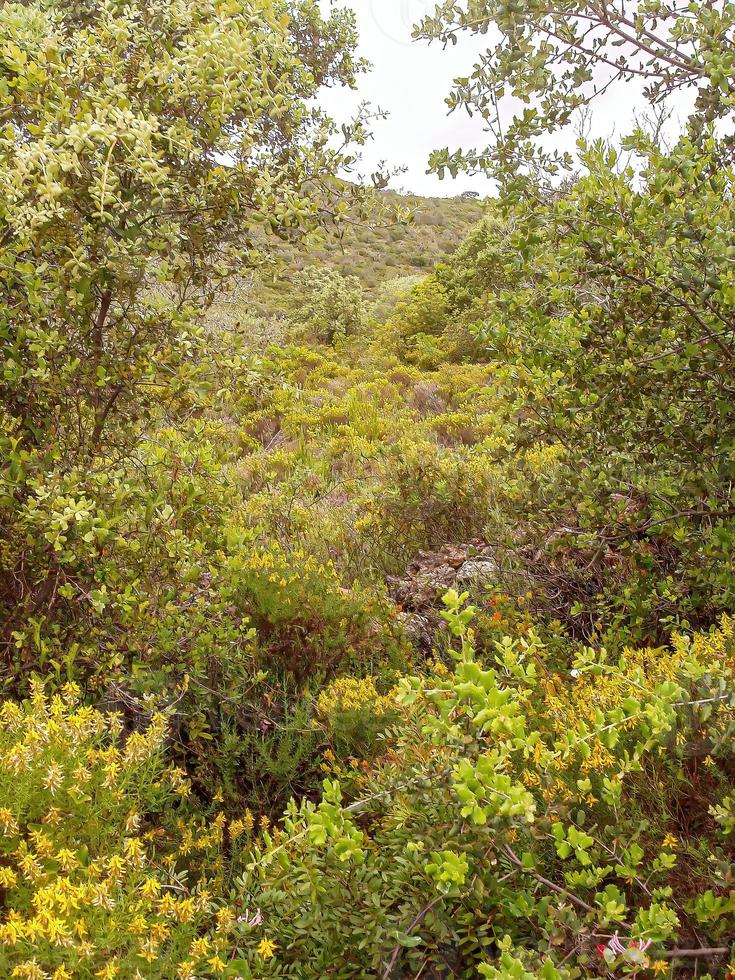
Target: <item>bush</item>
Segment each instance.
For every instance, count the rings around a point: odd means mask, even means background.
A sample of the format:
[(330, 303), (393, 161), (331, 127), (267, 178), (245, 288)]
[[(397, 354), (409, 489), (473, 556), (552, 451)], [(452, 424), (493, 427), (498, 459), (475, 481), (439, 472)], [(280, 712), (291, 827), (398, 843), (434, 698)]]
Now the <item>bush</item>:
[(223, 570), (223, 596), (245, 612), (255, 627), (259, 653), (266, 664), (279, 663), (299, 680), (311, 676), (330, 676), (338, 670), (362, 669), (372, 661), (401, 663), (400, 632), (390, 618), (390, 607), (359, 588), (345, 589), (332, 563), (322, 563), (300, 551), (289, 553), (274, 543), (271, 547), (233, 556)]
[(345, 276), (335, 270), (327, 268), (309, 268), (295, 274), (294, 279), (298, 304), (291, 316), (291, 323), (312, 338), (331, 345), (337, 339), (360, 333), (365, 325), (366, 313), (361, 284), (356, 276)]
[(78, 703), (79, 690), (69, 684), (62, 694), (50, 697), (36, 684), (30, 701), (22, 705), (6, 701), (0, 710), (0, 823), (3, 833), (0, 849), (0, 885), (3, 890), (3, 913), (0, 922), (0, 969), (4, 975), (35, 980), (42, 978), (193, 977), (206, 970), (221, 974), (228, 956), (236, 913), (222, 904), (227, 872), (223, 860), (224, 818), (210, 822), (185, 815), (191, 787), (183, 772), (165, 763), (167, 717), (141, 704), (140, 729), (123, 734), (121, 720)]
[(447, 962), (458, 975), (579, 977), (613, 969), (618, 975), (671, 974), (677, 963), (677, 946), (703, 948), (701, 957), (723, 962), (735, 919), (735, 896), (730, 878), (733, 820), (730, 780), (735, 701), (733, 693), (733, 627), (729, 619), (710, 634), (678, 638), (669, 650), (629, 650), (619, 659), (602, 650), (566, 649), (574, 668), (550, 658), (535, 633), (499, 641), (485, 663), (476, 658), (471, 639), (472, 612), (455, 593), (446, 597), (446, 621), (459, 644), (454, 669), (438, 666), (435, 675), (404, 680), (399, 698), (404, 712), (383, 758), (371, 771), (326, 784), (322, 804), (291, 807), (277, 846), (254, 851), (253, 871), (245, 873), (237, 885), (244, 904), (258, 902), (267, 918), (277, 915), (282, 948), (271, 969), (305, 977), (403, 975)]
[(417, 440), (399, 443), (383, 463), (380, 491), (360, 518), (357, 526), (372, 543), (371, 548), (382, 552), (384, 565), (394, 572), (405, 569), (408, 562), (420, 549), (432, 550), (448, 542), (464, 541), (482, 534), (491, 512), (494, 487), (492, 470), (485, 455), (477, 448), (445, 450), (429, 440)]

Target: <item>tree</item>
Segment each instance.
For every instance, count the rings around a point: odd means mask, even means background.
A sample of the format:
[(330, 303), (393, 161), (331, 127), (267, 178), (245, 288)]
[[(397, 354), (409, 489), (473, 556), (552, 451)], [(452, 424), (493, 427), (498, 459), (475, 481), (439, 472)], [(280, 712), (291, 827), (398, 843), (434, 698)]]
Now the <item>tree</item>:
[(274, 239), (296, 239), (313, 226), (338, 219), (349, 207), (333, 173), (351, 161), (348, 145), (365, 137), (363, 118), (343, 128), (344, 142), (335, 148), (334, 124), (314, 107), (316, 93), (327, 84), (351, 84), (363, 64), (353, 56), (356, 34), (352, 14), (337, 11), (324, 20), (314, 0), (74, 0), (68, 4), (37, 0), (0, 7), (0, 487), (0, 609), (4, 614), (3, 641), (20, 648), (31, 635), (37, 653), (45, 642), (40, 624), (54, 620), (63, 595), (69, 618), (128, 604), (139, 577), (131, 557), (156, 554), (156, 541), (143, 535), (160, 502), (148, 462), (134, 454), (137, 439), (164, 417), (190, 407), (201, 385), (218, 383), (218, 338), (205, 331), (202, 313), (229, 272), (257, 263)]
[[(415, 36), (454, 44), (462, 32), (500, 37), (478, 61), (470, 75), (458, 78), (447, 102), (451, 110), (462, 107), (481, 116), (491, 133), (492, 144), (483, 150), (456, 151), (438, 150), (432, 156), (432, 167), (440, 173), (464, 170), (501, 176), (520, 167), (555, 170), (572, 165), (569, 155), (539, 150), (538, 137), (568, 125), (577, 111), (620, 82), (638, 83), (650, 104), (658, 108), (678, 92), (694, 89), (697, 97), (689, 120), (690, 136), (703, 140), (715, 122), (731, 118), (735, 99), (735, 13), (731, 5), (697, 2), (681, 5), (672, 0), (624, 0), (616, 5), (603, 0), (542, 1), (532, 0), (446, 0), (416, 28)], [(504, 130), (499, 109), (509, 94), (526, 106)]]
[[(127, 3), (82, 1), (69, 4), (43, 2), (3, 5), (0, 56), (0, 339), (4, 368), (0, 390), (5, 411), (4, 428), (14, 445), (35, 452), (53, 442), (54, 454), (91, 457), (100, 452), (106, 432), (110, 444), (122, 444), (160, 402), (174, 396), (191, 382), (203, 338), (200, 313), (231, 269), (254, 263), (271, 235), (292, 239), (328, 214), (335, 192), (327, 182), (348, 156), (328, 144), (334, 126), (310, 105), (320, 87), (336, 82), (351, 84), (360, 65), (353, 57), (355, 30), (351, 15), (338, 13), (323, 21), (313, 0), (157, 0)], [(360, 124), (346, 136), (361, 138)]]
[[(730, 572), (735, 544), (735, 512), (733, 508), (735, 304), (732, 138), (729, 132), (735, 100), (735, 11), (729, 5), (626, 2), (538, 3), (534, 0), (442, 4), (416, 31), (421, 36), (453, 41), (462, 30), (499, 37), (470, 76), (458, 79), (448, 104), (481, 113), (493, 142), (482, 151), (437, 151), (431, 161), (437, 171), (479, 170), (500, 181), (499, 226), (486, 225), (478, 240), (479, 250), (447, 284), (450, 309), (465, 308), (473, 330), (508, 381), (505, 417), (515, 461), (542, 448), (562, 452), (542, 490), (535, 482), (523, 503), (514, 497), (515, 553), (527, 554), (540, 591), (553, 598), (555, 612), (588, 635), (616, 614), (639, 635), (657, 636), (665, 623), (709, 621), (735, 601), (735, 579)], [(697, 95), (685, 130), (672, 148), (662, 144), (659, 127), (636, 124), (618, 146), (579, 139), (576, 172), (562, 183), (559, 171), (573, 166), (570, 156), (548, 152), (541, 137), (570, 124), (575, 112), (615, 85), (639, 80), (651, 105), (660, 110), (675, 93), (692, 88)], [(499, 105), (510, 94), (527, 105), (503, 131)]]
[(332, 343), (338, 338), (357, 333), (364, 325), (366, 314), (361, 284), (357, 276), (345, 276), (331, 268), (308, 268), (296, 274), (295, 283), (301, 299), (291, 318), (294, 323), (303, 327), (321, 342)]

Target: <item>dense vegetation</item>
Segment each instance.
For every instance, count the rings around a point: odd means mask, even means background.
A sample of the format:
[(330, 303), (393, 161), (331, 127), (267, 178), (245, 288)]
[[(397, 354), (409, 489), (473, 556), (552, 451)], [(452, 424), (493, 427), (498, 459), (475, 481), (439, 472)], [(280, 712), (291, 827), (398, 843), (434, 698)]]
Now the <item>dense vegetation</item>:
[(356, 277), (369, 300), (386, 293), (391, 296), (402, 279), (402, 286), (412, 284), (453, 253), (482, 215), (482, 207), (470, 198), (427, 198), (404, 192), (380, 190), (373, 197), (375, 208), (369, 222), (344, 222), (337, 228), (320, 229), (314, 232), (308, 244), (279, 241), (272, 246), (262, 267), (230, 281), (228, 290), (217, 297), (209, 316), (229, 325), (241, 319), (260, 318), (262, 330), (300, 304), (299, 273), (305, 269), (330, 269), (346, 277)]
[[(323, 85), (352, 84), (361, 69), (352, 14), (322, 15), (313, 0), (74, 0), (0, 4), (0, 414), (0, 680), (0, 974), (20, 978), (186, 978), (728, 976), (735, 951), (735, 629), (735, 388), (735, 236), (732, 151), (733, 9), (727, 5), (483, 3), (445, 3), (418, 31), (443, 41), (493, 28), (499, 43), (448, 99), (483, 115), (494, 139), (486, 150), (435, 153), (436, 171), (481, 170), (496, 178), (498, 193), (485, 204), (372, 194), (340, 179), (367, 136), (365, 117), (340, 130), (315, 107)], [(698, 94), (684, 133), (667, 147), (657, 125), (638, 125), (619, 146), (580, 141), (574, 165), (538, 141), (595, 98), (603, 66), (612, 85), (643, 76), (653, 105), (690, 85)], [(530, 107), (502, 132), (494, 130), (498, 102), (511, 91)]]

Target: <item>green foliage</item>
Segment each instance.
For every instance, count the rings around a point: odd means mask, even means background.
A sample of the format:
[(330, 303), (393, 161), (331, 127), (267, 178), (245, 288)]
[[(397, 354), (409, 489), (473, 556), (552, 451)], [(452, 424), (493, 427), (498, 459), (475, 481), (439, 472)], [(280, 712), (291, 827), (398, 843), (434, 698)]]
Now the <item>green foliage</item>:
[[(313, 234), (308, 248), (299, 243), (275, 242), (272, 260), (245, 279), (240, 297), (234, 303), (235, 312), (241, 320), (256, 311), (261, 315), (289, 314), (301, 299), (296, 287), (300, 271), (328, 269), (345, 277), (354, 276), (358, 278), (368, 298), (379, 300), (383, 289), (391, 290), (405, 279), (412, 279), (414, 283), (437, 263), (446, 259), (464, 239), (467, 233), (482, 216), (482, 208), (478, 203), (452, 198), (428, 198), (401, 191), (375, 191), (373, 197), (377, 206), (366, 221), (349, 222), (334, 229), (327, 227)], [(209, 316), (216, 321), (228, 316), (226, 301), (216, 298)], [(375, 318), (381, 323), (388, 315), (378, 311)]]
[[(0, 141), (4, 292), (13, 297), (13, 334), (6, 325), (3, 392), (10, 430), (23, 447), (44, 447), (53, 431), (54, 451), (96, 452), (112, 415), (127, 428), (139, 426), (155, 403), (191, 386), (202, 332), (196, 316), (219, 280), (256, 249), (247, 228), (257, 221), (286, 236), (315, 219), (316, 201), (293, 194), (296, 181), (323, 179), (341, 158), (323, 147), (328, 123), (316, 128), (305, 103), (331, 77), (350, 82), (355, 65), (344, 47), (351, 42), (349, 18), (321, 24), (312, 5), (216, 3), (201, 5), (184, 1), (135, 5), (5, 6), (5, 77), (0, 106), (6, 124)], [(305, 23), (324, 35), (324, 46), (301, 50), (300, 32)], [(215, 157), (232, 157), (232, 166), (215, 166)], [(274, 89), (265, 80), (264, 63), (277, 81)]]
[[(0, 486), (2, 565), (0, 592), (6, 642), (18, 623), (37, 623), (60, 594), (70, 608), (90, 602), (98, 612), (124, 597), (135, 572), (117, 559), (114, 572), (104, 558), (133, 544), (130, 539), (156, 512), (157, 492), (143, 475), (148, 461), (134, 451), (143, 433), (193, 410), (203, 394), (240, 363), (238, 348), (213, 345), (201, 318), (219, 283), (243, 262), (252, 265), (268, 243), (261, 231), (292, 239), (320, 222), (320, 204), (335, 197), (331, 176), (346, 156), (327, 147), (332, 124), (307, 105), (321, 86), (335, 80), (350, 84), (359, 65), (350, 54), (355, 41), (352, 16), (335, 13), (323, 22), (314, 3), (225, 2), (181, 2), (3, 5), (0, 155), (0, 343), (2, 347), (2, 475)], [(112, 590), (105, 570), (122, 578)], [(313, 185), (310, 195), (297, 193), (306, 180)], [(345, 135), (362, 139), (360, 124)]]
[(629, 650), (618, 661), (601, 650), (578, 651), (573, 671), (555, 666), (537, 636), (507, 638), (483, 661), (475, 653), (461, 595), (446, 598), (446, 617), (460, 643), (454, 670), (404, 680), (400, 697), (405, 713), (392, 734), (392, 751), (367, 774), (344, 778), (356, 802), (342, 805), (336, 783), (326, 783), (324, 803), (291, 808), (283, 826), (287, 836), (255, 852), (237, 887), (245, 903), (259, 902), (267, 915), (278, 915), (283, 948), (274, 969), (317, 977), (330, 967), (338, 976), (403, 975), (449, 958), (459, 975), (518, 976), (590, 976), (603, 961), (621, 977), (660, 966), (694, 928), (703, 946), (733, 926), (728, 887), (730, 855), (726, 836), (713, 828), (690, 835), (679, 802), (699, 744), (711, 746), (707, 769), (711, 792), (721, 793), (727, 781), (733, 726), (732, 623), (690, 642), (681, 636), (668, 651)]
[[(451, 258), (446, 255), (480, 213), (476, 204), (383, 195), (382, 204), (409, 203), (398, 224), (365, 223), (365, 194), (335, 177), (367, 135), (361, 114), (335, 150), (335, 126), (314, 107), (322, 86), (355, 81), (355, 18), (344, 11), (323, 18), (314, 0), (38, 3), (4, 4), (0, 48), (0, 453), (0, 597), (3, 685), (15, 698), (0, 706), (0, 971), (18, 978), (122, 977), (549, 977), (682, 975), (689, 961), (724, 976), (735, 924), (734, 838), (733, 450), (733, 167), (725, 124), (731, 112), (731, 10), (706, 7), (537, 8), (521, 4), (444, 3), (421, 28), (448, 40), (458, 30), (500, 28), (499, 45), (450, 100), (493, 118), (506, 89), (534, 103), (488, 154), (436, 154), (436, 169), (477, 168), (503, 179), (502, 195)], [(686, 134), (670, 149), (640, 127), (617, 150), (580, 141), (580, 172), (563, 186), (548, 182), (566, 161), (537, 150), (537, 136), (567, 123), (604, 63), (615, 81), (646, 72), (654, 102), (695, 81), (700, 94)], [(272, 297), (278, 261), (290, 268)], [(582, 19), (596, 37), (575, 34)]]
[[(716, 121), (731, 121), (734, 101), (735, 17), (730, 6), (714, 9), (707, 3), (692, 3), (683, 8), (667, 0), (625, 1), (614, 9), (591, 2), (538, 4), (524, 0), (462, 0), (437, 6), (414, 31), (416, 37), (456, 44), (461, 32), (493, 36), (494, 40), (468, 76), (455, 78), (455, 86), (447, 101), (450, 111), (461, 107), (480, 116), (491, 135), (491, 144), (483, 150), (436, 150), (429, 161), (440, 177), (463, 170), (484, 173), (510, 182), (517, 189), (533, 187), (534, 177), (572, 169), (572, 155), (545, 150), (540, 137), (569, 125), (578, 111), (623, 82), (643, 87), (643, 94), (656, 113), (673, 100), (674, 96), (688, 90), (695, 96), (688, 120), (688, 134), (697, 142), (706, 137)], [(501, 110), (508, 96), (516, 100), (510, 125)], [(728, 160), (729, 136), (724, 140), (722, 160)]]
[(294, 276), (294, 283), (300, 304), (291, 316), (292, 325), (303, 329), (307, 336), (330, 345), (341, 338), (361, 332), (365, 324), (365, 306), (359, 279), (354, 276), (344, 276), (333, 269), (305, 269)]
[[(713, 140), (698, 146), (685, 137), (668, 153), (640, 130), (625, 142), (639, 163), (636, 167), (604, 143), (579, 145), (584, 168), (575, 184), (561, 193), (507, 201), (445, 268), (437, 270), (448, 300), (440, 346), (446, 351), (464, 330), (480, 349), (465, 346), (466, 355), (491, 363), (498, 386), (496, 428), (506, 443), (496, 459), (508, 461), (497, 473), (507, 492), (495, 537), (506, 538), (510, 560), (533, 576), (539, 593), (555, 597), (554, 613), (587, 636), (611, 623), (643, 638), (678, 623), (705, 624), (733, 606), (731, 473), (733, 406), (728, 367), (732, 354), (732, 167), (719, 166), (719, 145)], [(538, 472), (525, 491), (516, 477), (529, 462)], [(545, 453), (549, 465), (538, 467)]]

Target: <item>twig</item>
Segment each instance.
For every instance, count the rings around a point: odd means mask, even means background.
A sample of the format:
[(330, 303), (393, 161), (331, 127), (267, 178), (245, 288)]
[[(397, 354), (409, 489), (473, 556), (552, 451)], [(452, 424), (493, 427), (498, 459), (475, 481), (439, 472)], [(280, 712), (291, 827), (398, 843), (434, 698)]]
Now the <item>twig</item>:
[(702, 947), (704, 948), (682, 949), (675, 949), (663, 951), (657, 954), (657, 957), (663, 959), (688, 958), (704, 958), (721, 956), (726, 955), (730, 952), (730, 947)]
[[(404, 935), (408, 936), (416, 926), (420, 924), (429, 912), (444, 896), (440, 895), (435, 898), (423, 909), (418, 914), (410, 925), (405, 931)], [(383, 980), (390, 980), (391, 973), (400, 952), (401, 947), (400, 943), (395, 946), (390, 960), (383, 974)]]
[[(525, 873), (532, 877), (540, 883), (551, 889), (557, 893), (563, 895), (579, 907), (593, 914), (596, 910), (581, 899), (566, 889), (524, 867), (521, 861), (508, 844), (504, 844), (504, 848), (512, 863)], [(630, 925), (620, 920), (614, 920), (621, 926), (627, 930), (631, 929)]]

